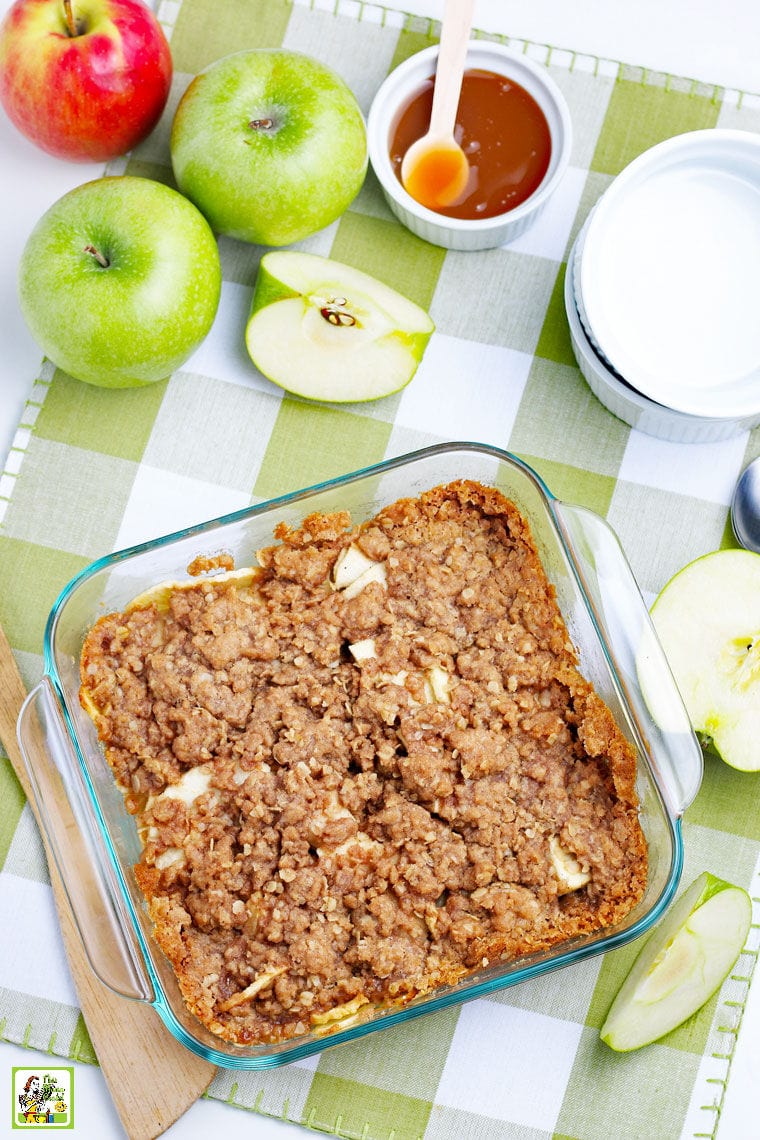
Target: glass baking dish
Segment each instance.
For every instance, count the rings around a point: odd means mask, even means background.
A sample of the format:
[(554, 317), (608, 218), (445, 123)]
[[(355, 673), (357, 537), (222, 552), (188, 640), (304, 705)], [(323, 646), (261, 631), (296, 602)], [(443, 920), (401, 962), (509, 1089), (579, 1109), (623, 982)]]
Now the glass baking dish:
[[(194, 1052), (221, 1066), (246, 1070), (276, 1066), (449, 1005), (471, 999), (622, 945), (650, 929), (674, 897), (682, 867), (681, 815), (700, 787), (702, 755), (625, 556), (608, 524), (589, 510), (555, 499), (532, 468), (505, 451), (478, 443), (447, 443), (424, 449), (100, 559), (78, 574), (63, 590), (49, 616), (45, 636), (45, 676), (26, 701), (19, 720), (19, 737), (43, 822), (92, 966), (101, 981), (126, 997), (151, 1003), (175, 1037)], [(167, 579), (187, 578), (187, 566), (200, 555), (231, 554), (238, 568), (250, 564), (258, 547), (270, 544), (276, 522), (297, 525), (307, 513), (348, 509), (357, 523), (394, 500), (463, 477), (500, 488), (530, 522), (539, 553), (580, 659), (581, 669), (606, 702), (637, 754), (637, 788), (650, 856), (645, 897), (619, 925), (564, 943), (549, 952), (495, 964), (398, 1008), (371, 1009), (348, 1027), (311, 1033), (276, 1045), (240, 1046), (224, 1042), (205, 1028), (184, 1006), (173, 971), (152, 938), (150, 924), (132, 869), (140, 854), (135, 820), (127, 813), (91, 721), (79, 704), (79, 658), (85, 635), (101, 614), (120, 609), (149, 587)]]

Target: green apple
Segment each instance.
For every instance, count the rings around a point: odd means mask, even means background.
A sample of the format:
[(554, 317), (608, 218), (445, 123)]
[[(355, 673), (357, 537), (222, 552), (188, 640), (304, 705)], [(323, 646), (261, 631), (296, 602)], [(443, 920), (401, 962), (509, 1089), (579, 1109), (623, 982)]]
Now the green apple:
[(412, 378), (435, 326), (426, 311), (382, 282), (350, 266), (317, 255), (296, 251), (275, 251), (261, 258), (246, 333), (247, 350), (257, 368), (277, 385), (297, 395), (321, 401), (354, 402), (377, 399), (403, 388)]
[(293, 243), (333, 222), (348, 206), (362, 186), (367, 166), (366, 128), (358, 103), (345, 82), (326, 66), (304, 54), (288, 50), (252, 49), (226, 56), (196, 76), (181, 99), (172, 124), (171, 157), (177, 185), (202, 211), (216, 232), (268, 247)]
[(647, 941), (613, 1002), (600, 1032), (603, 1040), (615, 1051), (626, 1052), (653, 1042), (679, 1025), (704, 1005), (732, 969), (745, 944), (752, 920), (752, 903), (746, 891), (705, 872), (685, 891)]
[(746, 550), (728, 549), (708, 554), (688, 564), (666, 584), (651, 609), (652, 620), (695, 731), (710, 739), (716, 751), (730, 766), (747, 771), (760, 771), (760, 555)]
[(101, 178), (78, 186), (54, 203), (35, 226), (23, 250), (19, 270), (20, 307), (31, 331), (47, 356), (58, 366), (76, 378), (100, 387), (129, 388), (156, 382), (180, 367), (205, 337), (214, 320), (220, 295), (221, 271), (216, 239), (200, 212), (178, 192), (153, 180), (129, 176)]

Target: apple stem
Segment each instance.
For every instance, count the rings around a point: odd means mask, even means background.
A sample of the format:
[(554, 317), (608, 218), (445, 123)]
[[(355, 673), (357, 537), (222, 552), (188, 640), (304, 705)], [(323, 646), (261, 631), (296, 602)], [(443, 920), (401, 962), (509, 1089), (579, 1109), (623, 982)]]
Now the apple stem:
[(110, 263), (109, 260), (93, 245), (91, 244), (84, 247), (84, 252), (91, 254), (96, 260), (101, 267), (105, 268), (109, 267)]
[(72, 0), (63, 0), (63, 6), (67, 27), (68, 34), (71, 38), (75, 38), (80, 34), (73, 11), (72, 4)]

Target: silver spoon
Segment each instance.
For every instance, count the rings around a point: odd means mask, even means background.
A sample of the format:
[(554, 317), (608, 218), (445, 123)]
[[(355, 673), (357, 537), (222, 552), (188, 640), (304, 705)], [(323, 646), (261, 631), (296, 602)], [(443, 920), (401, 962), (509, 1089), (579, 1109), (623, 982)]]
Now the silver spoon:
[(731, 506), (731, 520), (734, 533), (738, 542), (747, 549), (760, 553), (760, 456), (747, 466), (738, 480), (734, 493)]

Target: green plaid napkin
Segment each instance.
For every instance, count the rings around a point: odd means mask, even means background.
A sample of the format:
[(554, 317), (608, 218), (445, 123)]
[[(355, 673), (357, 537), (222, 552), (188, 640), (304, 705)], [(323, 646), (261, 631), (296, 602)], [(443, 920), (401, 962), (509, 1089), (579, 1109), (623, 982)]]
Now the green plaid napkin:
[[(760, 131), (760, 99), (521, 43), (548, 66), (568, 99), (576, 133), (572, 165), (546, 217), (511, 246), (476, 254), (447, 252), (418, 240), (392, 219), (372, 174), (351, 209), (335, 224), (301, 244), (373, 273), (429, 309), (438, 327), (416, 378), (404, 392), (373, 405), (319, 406), (288, 397), (258, 375), (245, 354), (243, 332), (260, 250), (222, 238), (223, 296), (214, 330), (184, 369), (165, 382), (140, 391), (112, 392), (90, 388), (43, 364), (0, 483), (0, 616), (29, 685), (40, 677), (44, 619), (63, 584), (89, 561), (112, 550), (442, 439), (474, 439), (507, 447), (533, 464), (557, 495), (587, 505), (607, 518), (619, 535), (647, 599), (687, 560), (731, 542), (727, 519), (729, 497), (738, 472), (760, 449), (760, 430), (717, 445), (674, 445), (643, 436), (610, 415), (586, 388), (572, 356), (562, 302), (566, 254), (590, 207), (620, 169), (645, 148), (682, 131), (719, 126)], [(210, 1096), (346, 1137), (377, 1140), (576, 1137), (587, 1140), (715, 1135), (757, 946), (757, 929), (731, 977), (701, 1014), (654, 1046), (629, 1056), (614, 1055), (598, 1041), (598, 1027), (637, 947), (630, 947), (269, 1073), (218, 1072)], [(312, 4), (273, 0), (165, 0), (158, 11), (171, 38), (176, 71), (171, 103), (158, 129), (130, 158), (110, 168), (170, 181), (168, 138), (173, 110), (191, 75), (214, 59), (245, 46), (285, 46), (316, 55), (343, 75), (365, 110), (390, 68), (437, 38), (437, 25), (352, 0)], [(7, 761), (0, 764), (0, 1035), (67, 1057), (95, 1060), (60, 950), (40, 840)], [(738, 773), (708, 755), (703, 789), (685, 818), (686, 882), (708, 868), (760, 894), (760, 820), (757, 777)]]

